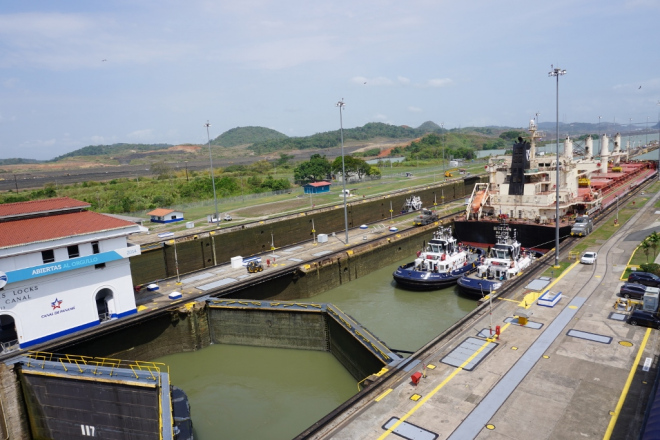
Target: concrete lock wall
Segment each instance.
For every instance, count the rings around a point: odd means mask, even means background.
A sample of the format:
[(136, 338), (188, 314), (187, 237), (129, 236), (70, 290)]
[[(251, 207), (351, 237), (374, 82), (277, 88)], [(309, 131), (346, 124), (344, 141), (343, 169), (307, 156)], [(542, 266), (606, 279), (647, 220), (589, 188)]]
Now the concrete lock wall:
[[(336, 205), (254, 224), (226, 228), (211, 237), (201, 239), (190, 236), (188, 241), (177, 241), (176, 250), (180, 274), (187, 273), (213, 265), (213, 248), (215, 248), (217, 264), (227, 263), (234, 255), (247, 256), (269, 251), (273, 240), (276, 248), (312, 239), (312, 219), (316, 233), (330, 233), (345, 230), (343, 202), (339, 196)], [(483, 179), (476, 176), (462, 180), (458, 180), (374, 199), (350, 200), (347, 206), (349, 229), (363, 224), (384, 221), (390, 218), (390, 205), (395, 214), (399, 214), (408, 196), (415, 195), (420, 197), (424, 206), (433, 206), (435, 201), (439, 206), (443, 203), (442, 195), (446, 201), (465, 197), (471, 194), (474, 185)], [(134, 285), (176, 276), (174, 246), (168, 245), (130, 258)]]
[(156, 358), (171, 354), (198, 350), (210, 344), (208, 321), (205, 303), (196, 303), (191, 307), (184, 306), (175, 311), (142, 320), (137, 323), (91, 337), (83, 341), (75, 343), (65, 343), (48, 348), (51, 352), (82, 355), (88, 356), (150, 361)]
[(226, 308), (217, 308), (209, 307), (209, 319), (211, 331), (211, 340), (215, 343), (254, 346), (304, 349), (322, 351), (328, 351), (328, 334), (323, 313), (270, 310), (246, 310)]
[(0, 416), (0, 430), (2, 439), (27, 439), (31, 438), (28, 419), (25, 409), (25, 401), (23, 397), (19, 375), (14, 366), (0, 363), (0, 410), (2, 414)]
[(330, 346), (329, 350), (355, 379), (359, 381), (370, 375), (378, 372), (384, 365), (379, 359), (344, 328), (328, 315), (326, 315)]

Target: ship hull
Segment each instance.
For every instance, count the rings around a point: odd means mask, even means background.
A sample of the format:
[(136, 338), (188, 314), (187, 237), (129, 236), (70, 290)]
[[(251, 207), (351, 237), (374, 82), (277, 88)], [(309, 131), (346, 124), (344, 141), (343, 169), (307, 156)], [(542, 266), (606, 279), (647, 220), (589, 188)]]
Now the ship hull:
[(500, 288), (503, 284), (502, 282), (475, 278), (465, 276), (460, 278), (457, 282), (459, 292), (463, 295), (475, 299), (481, 299), (486, 295)]
[(400, 287), (410, 290), (416, 290), (420, 291), (427, 290), (437, 290), (453, 286), (463, 276), (476, 270), (473, 263), (448, 273), (438, 273), (426, 271), (420, 271), (414, 270), (414, 262), (399, 267), (393, 274), (393, 278)]
[[(549, 250), (555, 247), (556, 233), (556, 228), (553, 226), (548, 226), (530, 223), (516, 223), (512, 222), (508, 224), (516, 231), (516, 239), (520, 242), (523, 247), (528, 248)], [(479, 220), (454, 220), (454, 231), (459, 240), (464, 242), (488, 244), (496, 243), (497, 239), (494, 227), (498, 225), (499, 221)], [(559, 237), (560, 241), (570, 235), (571, 225), (560, 225), (559, 232)]]

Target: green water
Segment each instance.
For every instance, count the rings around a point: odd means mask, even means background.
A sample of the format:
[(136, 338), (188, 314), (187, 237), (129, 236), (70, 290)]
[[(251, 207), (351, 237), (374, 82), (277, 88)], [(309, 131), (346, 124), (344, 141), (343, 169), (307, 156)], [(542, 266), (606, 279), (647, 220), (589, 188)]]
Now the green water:
[[(291, 439), (345, 401), (357, 392), (357, 382), (330, 353), (299, 350), (223, 345), (214, 345), (199, 351), (168, 356), (155, 360), (170, 365), (171, 383), (185, 390), (190, 400), (196, 439), (204, 440), (227, 439)], [(453, 288), (429, 292), (414, 292), (398, 289), (392, 279), (392, 273), (402, 261), (305, 301), (332, 303), (353, 317), (393, 349), (413, 351), (422, 346), (477, 306), (475, 302), (458, 296)]]

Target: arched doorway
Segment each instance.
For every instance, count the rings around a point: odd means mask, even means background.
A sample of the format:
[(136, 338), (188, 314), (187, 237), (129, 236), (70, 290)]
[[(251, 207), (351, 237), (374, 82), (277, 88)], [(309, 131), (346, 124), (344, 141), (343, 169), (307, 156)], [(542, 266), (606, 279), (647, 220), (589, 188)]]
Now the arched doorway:
[(6, 314), (0, 314), (0, 344), (1, 352), (6, 352), (18, 347), (18, 336), (15, 321), (13, 316)]
[(99, 317), (99, 321), (103, 322), (108, 320), (112, 318), (116, 313), (114, 309), (114, 304), (113, 291), (108, 288), (103, 288), (96, 294), (95, 299), (97, 311)]

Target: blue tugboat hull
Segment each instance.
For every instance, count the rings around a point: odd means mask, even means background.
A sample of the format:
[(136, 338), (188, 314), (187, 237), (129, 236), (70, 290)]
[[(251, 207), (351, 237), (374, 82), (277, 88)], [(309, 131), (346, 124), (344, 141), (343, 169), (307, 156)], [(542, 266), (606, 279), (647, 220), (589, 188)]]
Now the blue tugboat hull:
[(495, 291), (501, 287), (503, 283), (501, 281), (497, 281), (485, 279), (465, 277), (460, 278), (457, 282), (460, 293), (473, 298), (480, 299), (493, 291)]
[(436, 290), (452, 286), (461, 278), (465, 275), (470, 273), (477, 269), (471, 264), (448, 273), (440, 273), (414, 270), (414, 263), (410, 263), (399, 267), (393, 274), (393, 278), (400, 287), (412, 290)]

